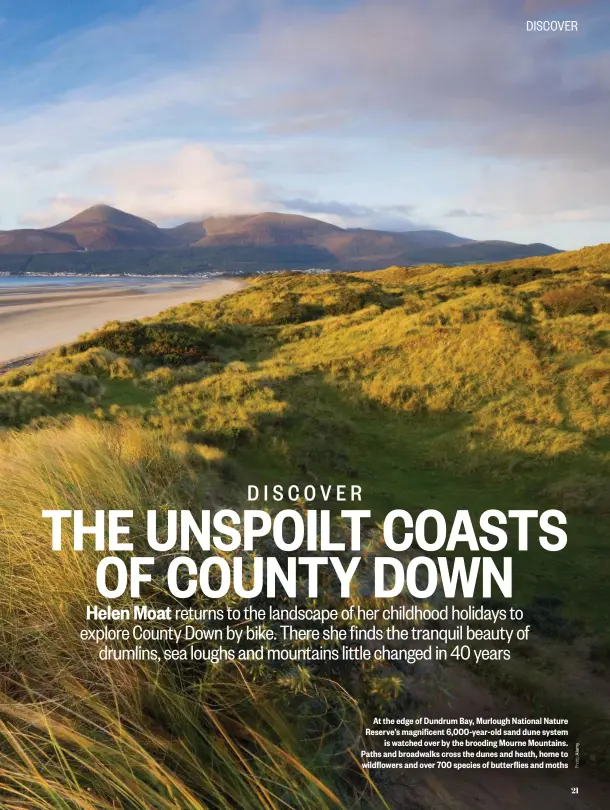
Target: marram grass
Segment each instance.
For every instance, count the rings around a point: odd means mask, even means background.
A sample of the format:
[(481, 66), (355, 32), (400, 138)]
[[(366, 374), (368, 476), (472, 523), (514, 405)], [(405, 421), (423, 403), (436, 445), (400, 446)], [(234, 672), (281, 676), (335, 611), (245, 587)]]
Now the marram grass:
[[(95, 587), (95, 570), (99, 555), (67, 549), (52, 552), (46, 523), (40, 519), (40, 508), (85, 508), (85, 519), (93, 521), (94, 509), (134, 507), (132, 539), (143, 543), (146, 508), (193, 507), (227, 496), (210, 465), (222, 455), (206, 447), (197, 448), (129, 420), (107, 423), (77, 417), (69, 424), (7, 434), (0, 449), (0, 474), (5, 485), (0, 489), (2, 589), (0, 599), (0, 806), (10, 808), (116, 808), (123, 810), (208, 810), (261, 810), (383, 806), (368, 776), (359, 770), (353, 754), (363, 725), (357, 703), (340, 684), (301, 668), (258, 674), (234, 663), (187, 670), (125, 660), (100, 661), (97, 644), (79, 639), (86, 604), (100, 602)], [(169, 598), (160, 584), (151, 598)], [(114, 605), (131, 604), (127, 598)]]
[[(138, 713), (107, 703), (66, 675), (62, 700), (49, 701), (32, 693), (17, 700), (5, 695), (0, 704), (0, 799), (4, 808), (64, 808), (140, 810), (228, 810), (238, 807), (247, 810), (267, 810), (345, 807), (334, 791), (303, 764), (302, 753), (286, 719), (269, 709), (268, 703), (234, 679), (231, 683), (209, 683), (195, 696), (181, 694), (175, 685), (171, 688), (146, 681), (146, 709)], [(226, 701), (229, 694), (232, 702), (226, 708), (218, 701)]]

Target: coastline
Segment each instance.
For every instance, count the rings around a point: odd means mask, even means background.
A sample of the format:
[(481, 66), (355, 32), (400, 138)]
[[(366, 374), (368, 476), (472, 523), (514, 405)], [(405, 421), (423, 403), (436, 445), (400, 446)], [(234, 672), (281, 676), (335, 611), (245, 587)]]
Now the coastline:
[(243, 288), (244, 281), (231, 278), (218, 278), (195, 284), (173, 283), (168, 278), (168, 283), (159, 286), (139, 285), (134, 277), (134, 285), (101, 284), (84, 287), (74, 286), (37, 287), (28, 289), (0, 288), (0, 373), (24, 365), (62, 344), (74, 341), (83, 333), (100, 327), (110, 320), (129, 320), (152, 316), (170, 307), (199, 300), (211, 300)]
[(14, 358), (6, 362), (0, 361), (0, 375), (12, 370), (29, 365), (34, 362), (38, 358), (43, 356), (49, 350)]

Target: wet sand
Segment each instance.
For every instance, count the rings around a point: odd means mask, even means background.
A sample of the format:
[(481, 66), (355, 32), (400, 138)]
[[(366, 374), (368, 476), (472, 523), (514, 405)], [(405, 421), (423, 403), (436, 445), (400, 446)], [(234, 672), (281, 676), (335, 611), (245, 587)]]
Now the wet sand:
[(105, 283), (83, 286), (47, 287), (43, 285), (26, 288), (0, 287), (0, 369), (19, 364), (20, 360), (32, 357), (74, 340), (83, 333), (99, 327), (111, 320), (127, 320), (154, 315), (169, 307), (197, 300), (210, 300), (238, 290), (244, 285), (242, 281), (226, 278), (196, 283), (170, 280), (162, 284), (139, 284), (135, 278), (133, 285)]

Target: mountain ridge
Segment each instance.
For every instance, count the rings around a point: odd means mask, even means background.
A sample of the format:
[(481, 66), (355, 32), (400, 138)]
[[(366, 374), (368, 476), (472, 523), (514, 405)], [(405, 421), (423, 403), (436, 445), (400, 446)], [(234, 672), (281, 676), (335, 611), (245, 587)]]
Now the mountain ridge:
[(230, 265), (230, 250), (239, 251), (239, 261), (244, 262), (244, 251), (261, 249), (277, 256), (278, 261), (293, 249), (295, 253), (316, 256), (335, 269), (375, 269), (390, 264), (441, 263), (454, 264), (475, 261), (497, 261), (560, 253), (556, 248), (542, 243), (527, 245), (497, 240), (474, 240), (436, 229), (424, 229), (404, 232), (359, 228), (344, 228), (307, 216), (275, 212), (211, 217), (163, 229), (148, 220), (110, 206), (101, 204), (92, 206), (64, 221), (46, 228), (0, 231), (0, 254), (22, 254), (91, 252), (192, 249), (224, 252)]

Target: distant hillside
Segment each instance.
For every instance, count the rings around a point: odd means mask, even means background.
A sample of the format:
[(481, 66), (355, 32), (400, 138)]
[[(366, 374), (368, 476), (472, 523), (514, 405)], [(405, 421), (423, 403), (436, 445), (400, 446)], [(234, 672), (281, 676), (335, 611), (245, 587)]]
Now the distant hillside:
[(169, 246), (176, 248), (186, 247), (194, 244), (205, 236), (206, 232), (203, 222), (187, 222), (172, 228), (162, 229)]
[[(485, 276), (490, 273), (502, 278), (507, 274), (522, 272), (527, 276), (533, 272), (546, 271), (547, 274), (559, 274), (583, 271), (607, 274), (610, 269), (610, 243), (602, 243), (571, 251), (559, 252), (548, 255), (539, 254), (535, 256), (489, 263), (491, 267), (485, 267), (486, 262), (473, 262), (465, 263), (461, 269), (479, 273)], [(400, 271), (401, 274), (419, 273), (437, 269), (440, 263), (428, 261), (427, 265), (421, 265), (410, 271), (408, 266), (397, 265), (380, 272), (385, 273)], [(542, 245), (534, 245), (531, 247), (546, 247)]]
[(0, 231), (0, 253), (18, 254), (47, 253), (61, 253), (80, 249), (75, 237), (68, 234), (54, 233), (32, 229), (21, 229), (9, 231)]
[(522, 244), (498, 241), (480, 241), (442, 247), (442, 246), (408, 250), (398, 257), (398, 264), (415, 264), (430, 263), (456, 265), (462, 265), (472, 263), (497, 262), (507, 260), (521, 259), (558, 254), (557, 250), (543, 243)]
[[(211, 217), (199, 222), (188, 222), (172, 228), (159, 228), (152, 222), (105, 205), (95, 205), (66, 221), (45, 229), (0, 232), (0, 253), (29, 256), (53, 253), (69, 254), (78, 252), (99, 253), (129, 251), (130, 272), (151, 272), (149, 251), (171, 251), (170, 255), (151, 264), (161, 264), (171, 273), (172, 256), (178, 269), (172, 272), (184, 272), (184, 255), (178, 256), (175, 251), (201, 251), (197, 257), (187, 262), (193, 271), (201, 265), (230, 272), (254, 272), (281, 267), (285, 268), (318, 267), (327, 269), (370, 270), (393, 264), (411, 264), (434, 263), (459, 264), (497, 261), (558, 253), (555, 248), (543, 244), (525, 245), (509, 242), (472, 240), (446, 232), (432, 229), (404, 232), (395, 232), (366, 229), (346, 229), (309, 217), (274, 212), (251, 215)], [(100, 272), (98, 268), (113, 263), (110, 256), (85, 261), (65, 259), (66, 271), (79, 272), (76, 267), (91, 266), (86, 272)], [(7, 262), (0, 258), (0, 270), (8, 269)]]
[(282, 245), (309, 244), (322, 245), (326, 237), (335, 233), (343, 233), (342, 229), (325, 222), (303, 216), (273, 213), (264, 213), (251, 216), (214, 217), (204, 220), (205, 236), (196, 243), (200, 246), (219, 245), (225, 246), (230, 244), (277, 246)]
[[(547, 256), (537, 261), (538, 265), (557, 271), (569, 270), (578, 268), (586, 270), (603, 270), (607, 271), (610, 266), (610, 243), (603, 243), (593, 246), (589, 246), (578, 250), (562, 252), (552, 255)], [(519, 266), (526, 266), (531, 263), (525, 260), (514, 263)]]

